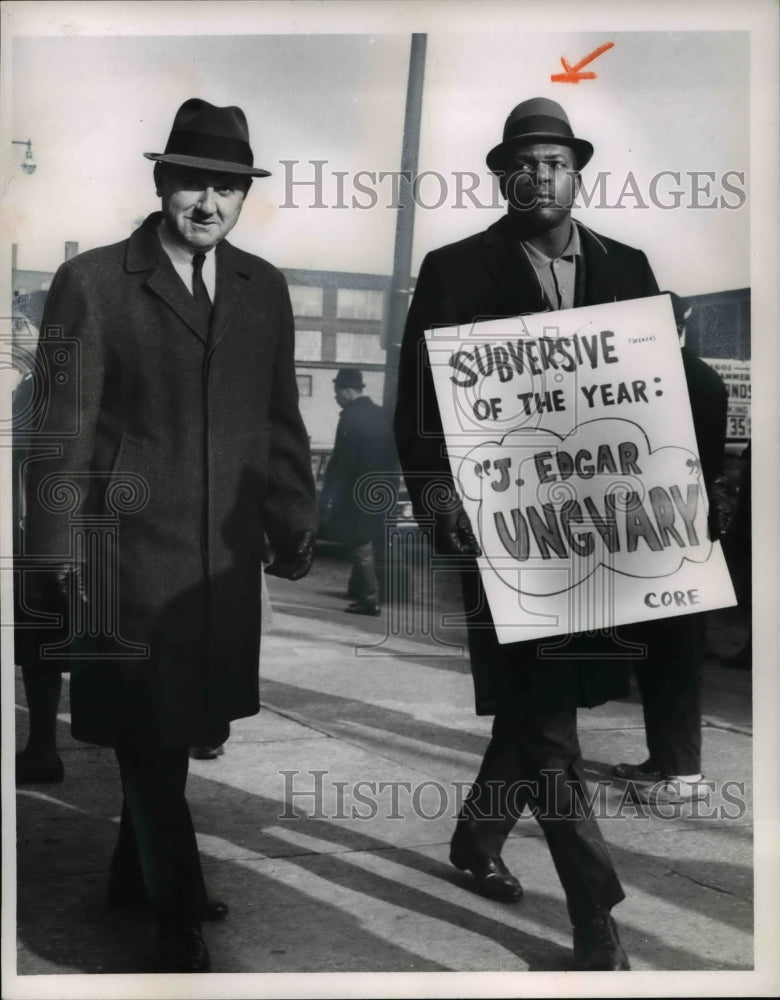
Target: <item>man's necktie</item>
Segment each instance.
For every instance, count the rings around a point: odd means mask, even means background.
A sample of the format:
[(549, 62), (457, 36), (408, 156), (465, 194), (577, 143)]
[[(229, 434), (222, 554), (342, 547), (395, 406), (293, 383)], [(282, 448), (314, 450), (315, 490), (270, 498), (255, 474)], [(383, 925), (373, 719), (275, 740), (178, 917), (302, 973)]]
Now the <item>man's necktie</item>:
[(205, 253), (195, 253), (192, 258), (193, 274), (192, 284), (194, 297), (196, 305), (203, 319), (206, 329), (208, 329), (210, 322), (212, 307), (212, 303), (203, 279), (202, 270), (205, 259)]

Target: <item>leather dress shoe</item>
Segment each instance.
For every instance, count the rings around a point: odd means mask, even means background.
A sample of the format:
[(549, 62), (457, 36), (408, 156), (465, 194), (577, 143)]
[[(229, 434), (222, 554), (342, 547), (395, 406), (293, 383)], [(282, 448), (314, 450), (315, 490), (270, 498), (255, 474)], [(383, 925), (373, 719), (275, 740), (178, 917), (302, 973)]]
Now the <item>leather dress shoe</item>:
[(461, 848), (451, 847), (450, 862), (461, 871), (469, 870), (474, 877), (478, 892), (485, 897), (502, 902), (514, 902), (522, 898), (523, 890), (519, 881), (507, 868), (501, 857), (485, 857)]
[(630, 971), (629, 960), (621, 944), (615, 922), (608, 911), (599, 911), (590, 917), (574, 924), (574, 963), (577, 971)]
[(46, 783), (61, 783), (64, 779), (64, 766), (61, 758), (56, 752), (48, 755), (36, 755), (24, 749), (15, 756), (15, 776), (17, 784)]
[(379, 616), (381, 613), (381, 607), (378, 602), (367, 600), (359, 600), (347, 606), (346, 612), (353, 614), (357, 614), (371, 616)]
[[(151, 909), (150, 903), (143, 887), (135, 887), (128, 889), (110, 881), (109, 882), (106, 897), (107, 908), (119, 910), (144, 911)], [(229, 914), (229, 905), (223, 901), (206, 899), (197, 915), (199, 921), (208, 922), (216, 922), (226, 919)]]
[(661, 778), (661, 774), (652, 761), (649, 759), (639, 764), (621, 763), (613, 767), (613, 774), (618, 777), (625, 780), (636, 781), (656, 782)]
[(156, 963), (157, 971), (165, 973), (204, 973), (211, 971), (209, 951), (198, 927), (169, 927), (161, 925), (158, 936)]

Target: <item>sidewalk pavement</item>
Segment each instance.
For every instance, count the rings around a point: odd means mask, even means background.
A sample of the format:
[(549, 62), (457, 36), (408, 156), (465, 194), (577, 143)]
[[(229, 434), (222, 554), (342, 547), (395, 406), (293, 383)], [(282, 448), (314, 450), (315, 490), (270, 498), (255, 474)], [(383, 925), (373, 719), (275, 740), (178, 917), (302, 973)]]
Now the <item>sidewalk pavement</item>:
[[(191, 763), (188, 793), (210, 893), (232, 907), (226, 923), (205, 926), (214, 972), (388, 972), (564, 970), (571, 968), (571, 936), (563, 894), (542, 835), (532, 818), (522, 817), (506, 846), (504, 858), (526, 889), (518, 904), (496, 904), (472, 892), (469, 877), (448, 865), (448, 847), (459, 798), (476, 773), (492, 720), (474, 716), (472, 685), (460, 627), (425, 634), (428, 623), (418, 606), (415, 622), (401, 618), (395, 634), (386, 634), (390, 615), (369, 619), (344, 613), (347, 569), (334, 550), (323, 549), (310, 577), (298, 583), (270, 579), (274, 619), (262, 638), (260, 715), (234, 723), (224, 757)], [(745, 970), (752, 969), (751, 674), (724, 668), (710, 658), (705, 675), (704, 769), (714, 784), (710, 800), (667, 817), (629, 803), (625, 783), (609, 777), (612, 764), (646, 757), (641, 707), (636, 697), (580, 713), (581, 740), (589, 777), (607, 816), (601, 824), (628, 897), (614, 912), (634, 970)], [(17, 797), (18, 863), (18, 974), (131, 973), (146, 969), (154, 942), (151, 919), (108, 912), (103, 905), (107, 866), (116, 833), (121, 796), (113, 753), (71, 740), (66, 698), (59, 719), (65, 783), (19, 787)], [(711, 615), (710, 644), (723, 655), (735, 651), (744, 632), (735, 611)], [(437, 581), (437, 611), (457, 611), (453, 579)], [(17, 745), (26, 735), (25, 700), (18, 680)]]

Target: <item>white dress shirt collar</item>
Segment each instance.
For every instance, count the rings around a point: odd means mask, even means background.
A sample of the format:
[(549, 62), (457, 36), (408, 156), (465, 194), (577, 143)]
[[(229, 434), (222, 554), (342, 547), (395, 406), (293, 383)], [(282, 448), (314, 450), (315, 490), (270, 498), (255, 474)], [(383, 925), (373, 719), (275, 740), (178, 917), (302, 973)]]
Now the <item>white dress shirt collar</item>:
[[(174, 240), (169, 231), (164, 218), (158, 226), (157, 234), (163, 249), (171, 261), (174, 268), (184, 283), (188, 291), (192, 294), (192, 278), (193, 272), (192, 261), (195, 251), (191, 251)], [(216, 288), (216, 261), (215, 248), (211, 248), (205, 255), (202, 274), (206, 288), (213, 304), (215, 300)]]

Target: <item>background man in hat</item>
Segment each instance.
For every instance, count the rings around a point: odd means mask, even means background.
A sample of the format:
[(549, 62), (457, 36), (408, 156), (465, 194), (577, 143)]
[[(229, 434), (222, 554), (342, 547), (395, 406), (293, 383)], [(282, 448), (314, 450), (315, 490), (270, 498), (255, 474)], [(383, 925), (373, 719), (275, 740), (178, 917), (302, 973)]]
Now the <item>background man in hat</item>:
[(341, 410), (333, 452), (327, 467), (321, 499), (322, 518), (329, 526), (330, 533), (348, 546), (352, 563), (347, 595), (354, 600), (346, 609), (350, 613), (379, 616), (384, 580), (379, 579), (377, 568), (383, 578), (385, 563), (384, 514), (373, 512), (368, 508), (366, 496), (361, 500), (359, 483), (363, 477), (374, 473), (396, 480), (397, 458), (391, 422), (384, 409), (363, 394), (364, 384), (361, 370), (340, 368), (334, 381), (335, 398)]
[[(658, 294), (657, 284), (644, 253), (576, 225), (570, 215), (581, 171), (593, 154), (592, 144), (574, 136), (565, 112), (556, 102), (537, 97), (519, 104), (507, 118), (502, 141), (487, 156), (488, 167), (499, 176), (508, 213), (485, 231), (429, 253), (423, 261), (409, 313), (400, 360), (398, 400), (395, 421), (399, 457), (418, 517), (435, 517), (434, 542), (440, 553), (467, 557), (479, 554), (476, 539), (452, 484), (428, 358), (423, 348), (424, 331), (430, 327), (470, 324), (477, 320), (597, 304)], [(494, 714), (493, 733), (475, 783), (456, 826), (449, 859), (460, 869), (471, 871), (481, 892), (497, 900), (519, 900), (523, 889), (501, 859), (502, 848), (525, 803), (535, 808), (565, 892), (574, 932), (574, 965), (582, 970), (621, 970), (630, 967), (609, 911), (625, 897), (595, 819), (586, 815), (577, 801), (585, 783), (576, 726), (577, 706), (591, 707), (628, 693), (628, 665), (615, 660), (616, 647), (611, 637), (570, 636), (567, 659), (541, 659), (537, 641), (499, 646), (476, 567), (462, 575), (477, 714)], [(625, 629), (623, 637), (648, 644), (648, 664), (665, 660), (672, 670), (698, 643), (696, 625), (680, 616), (649, 628)], [(509, 795), (508, 789), (536, 782), (539, 796)], [(448, 494), (451, 500), (428, 510), (428, 504)]]
[[(276, 555), (268, 571), (295, 580), (309, 571), (317, 521), (308, 440), (298, 409), (292, 311), (284, 279), (274, 266), (225, 242), (239, 216), (252, 180), (269, 172), (255, 167), (243, 111), (191, 99), (179, 108), (164, 154), (148, 153), (162, 210), (149, 216), (127, 241), (85, 253), (63, 264), (53, 280), (43, 320), (41, 344), (47, 407), (34, 437), (56, 446), (27, 464), (27, 553), (38, 553), (50, 567), (26, 583), (25, 602), (64, 614), (64, 626), (55, 634), (70, 650), (71, 713), (74, 738), (115, 748), (124, 793), (119, 838), (110, 869), (108, 903), (115, 906), (151, 906), (159, 923), (157, 969), (178, 972), (209, 971), (209, 960), (200, 921), (225, 917), (227, 906), (208, 900), (185, 793), (189, 745), (217, 746), (226, 739), (230, 721), (259, 710), (260, 574), (267, 534)], [(97, 523), (118, 523), (115, 558), (74, 546), (73, 524)], [(42, 662), (53, 637), (39, 633), (28, 667)], [(59, 333), (76, 347), (64, 357)]]
[[(701, 686), (704, 661), (706, 616), (698, 613), (686, 619), (688, 626), (698, 626), (690, 631), (687, 660), (678, 656), (634, 663), (634, 671), (642, 701), (648, 757), (640, 764), (620, 763), (614, 767), (615, 776), (628, 780), (652, 783), (654, 787), (640, 791), (640, 797), (657, 802), (678, 802), (701, 798), (709, 792), (701, 770)], [(703, 476), (711, 506), (712, 533), (722, 534), (728, 522), (731, 506), (725, 487), (724, 462), (727, 425), (728, 391), (718, 373), (683, 345), (681, 352), (691, 403)], [(679, 336), (684, 337), (686, 321), (692, 312), (674, 292), (669, 292)]]

